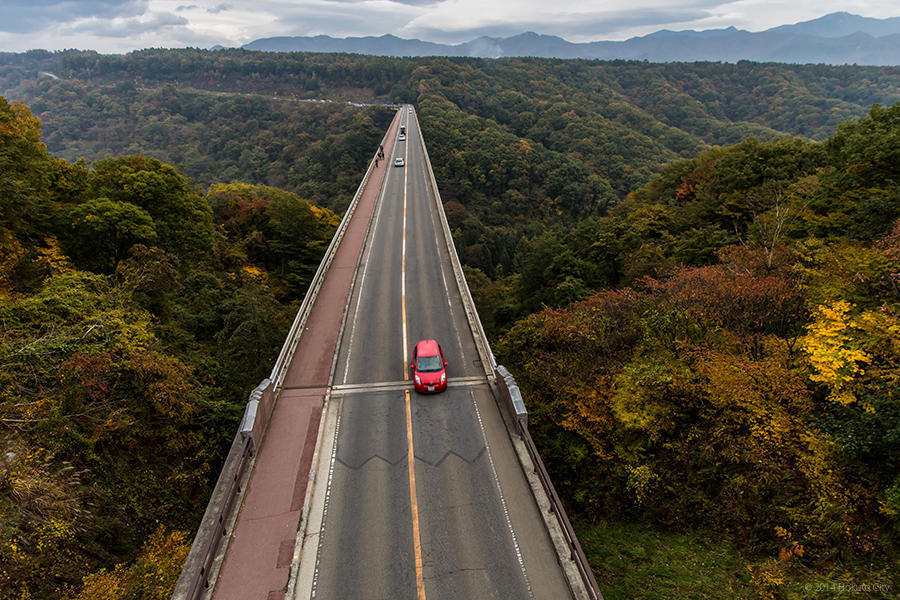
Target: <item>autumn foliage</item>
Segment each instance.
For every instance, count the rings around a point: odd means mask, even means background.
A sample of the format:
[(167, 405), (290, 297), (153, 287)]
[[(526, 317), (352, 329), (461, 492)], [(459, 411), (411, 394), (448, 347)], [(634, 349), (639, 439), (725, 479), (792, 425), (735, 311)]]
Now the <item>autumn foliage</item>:
[(68, 600), (126, 600), (134, 598), (145, 600), (166, 600), (170, 597), (190, 548), (190, 543), (183, 532), (174, 532), (167, 534), (161, 526), (150, 537), (142, 548), (135, 561), (129, 565), (116, 565), (111, 571), (103, 570), (85, 577), (81, 591)]
[[(526, 392), (532, 427), (556, 483), (576, 514), (645, 521), (676, 530), (713, 529), (739, 540), (748, 557), (751, 584), (761, 597), (780, 598), (787, 568), (834, 570), (835, 564), (863, 560), (873, 572), (891, 572), (900, 531), (900, 404), (897, 372), (900, 358), (899, 221), (861, 230), (851, 225), (865, 218), (867, 198), (893, 198), (885, 214), (895, 217), (899, 208), (898, 163), (888, 168), (880, 153), (897, 130), (900, 105), (889, 110), (873, 109), (872, 120), (845, 126), (827, 148), (839, 148), (855, 161), (847, 179), (825, 169), (810, 181), (803, 166), (781, 172), (777, 186), (763, 178), (724, 185), (728, 148), (715, 151), (715, 165), (699, 159), (678, 178), (653, 183), (627, 200), (610, 226), (626, 232), (632, 220), (640, 227), (653, 206), (663, 245), (649, 274), (628, 277), (629, 268), (619, 270), (621, 283), (561, 308), (547, 308), (515, 323), (494, 348)], [(732, 219), (739, 242), (712, 247), (714, 263), (695, 267), (678, 260), (677, 237), (692, 227), (685, 203), (693, 202), (692, 215)], [(760, 222), (783, 225), (775, 237), (761, 235)], [(868, 140), (869, 151), (862, 147), (861, 131), (891, 132)], [(785, 195), (767, 196), (776, 186)], [(797, 153), (818, 153), (798, 145)], [(748, 164), (744, 174), (761, 167)]]
[[(0, 424), (0, 598), (145, 599), (169, 597), (224, 456), (249, 392), (269, 371), (286, 334), (293, 311), (289, 302), (300, 299), (337, 225), (337, 216), (288, 192), (243, 184), (222, 185), (206, 196), (174, 167), (141, 155), (100, 160), (90, 168), (82, 161), (71, 163), (49, 156), (40, 140), (40, 123), (25, 106), (0, 99)], [(235, 195), (262, 199), (256, 202), (222, 201)]]

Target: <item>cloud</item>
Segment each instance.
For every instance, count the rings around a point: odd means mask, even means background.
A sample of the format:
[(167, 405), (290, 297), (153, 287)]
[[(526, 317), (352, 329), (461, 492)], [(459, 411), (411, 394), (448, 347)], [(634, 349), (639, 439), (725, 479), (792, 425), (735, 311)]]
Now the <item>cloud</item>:
[(202, 11), (208, 14), (215, 15), (232, 9), (234, 7), (230, 4), (222, 3), (214, 6), (208, 7), (201, 6), (197, 4), (184, 5), (180, 5), (175, 8), (175, 12), (181, 12)]
[(678, 24), (693, 22), (711, 16), (708, 11), (697, 9), (665, 10), (643, 11), (639, 14), (619, 13), (612, 13), (583, 16), (560, 17), (555, 19), (525, 20), (467, 27), (463, 25), (450, 30), (445, 27), (431, 25), (428, 21), (414, 21), (403, 29), (404, 37), (417, 37), (435, 41), (456, 42), (469, 40), (480, 36), (497, 37), (507, 37), (530, 31), (550, 35), (556, 35), (572, 41), (583, 40), (594, 41), (604, 39), (605, 35), (626, 29), (643, 28), (677, 27)]
[[(328, 34), (334, 36), (380, 35), (396, 31), (422, 12), (421, 8), (394, 1), (314, 0), (301, 3), (290, 3), (279, 6), (277, 12), (273, 11), (277, 17), (274, 22), (283, 35), (305, 35)], [(352, 3), (352, 10), (347, 6)]]
[(145, 47), (168, 47), (242, 44), (262, 37), (327, 34), (338, 37), (392, 34), (402, 37), (449, 43), (465, 42), (481, 36), (506, 37), (529, 31), (560, 36), (573, 42), (622, 39), (663, 29), (710, 29), (732, 26), (755, 31), (782, 24), (812, 19), (837, 10), (847, 10), (870, 17), (896, 16), (896, 0), (849, 0), (821, 0), (817, 3), (787, 3), (777, 0), (631, 0), (626, 4), (600, 0), (391, 0), (171, 0), (0, 0), (0, 51), (20, 51), (40, 47), (55, 49), (78, 47), (107, 52), (124, 52)]
[(123, 38), (136, 36), (182, 26), (186, 26), (189, 22), (186, 18), (169, 13), (157, 13), (146, 16), (130, 18), (106, 20), (102, 19), (88, 19), (60, 29), (65, 34), (84, 34), (101, 37)]
[(144, 14), (148, 7), (149, 0), (3, 0), (0, 4), (0, 32), (19, 33), (30, 33), (40, 31), (62, 23), (66, 23), (86, 18), (103, 18), (134, 17)]
[(520, 0), (514, 13), (501, 4), (482, 0), (448, 0), (411, 20), (401, 30), (403, 37), (421, 37), (436, 41), (459, 42), (481, 36), (504, 37), (528, 31), (561, 36), (574, 41), (597, 40), (608, 34), (632, 29), (677, 27), (683, 24), (690, 24), (711, 17), (715, 11), (734, 3), (734, 0), (698, 0), (674, 3), (663, 0), (632, 0), (628, 6), (618, 9), (609, 9), (607, 1), (587, 0), (576, 5), (533, 0)]
[[(411, 6), (429, 6), (443, 3), (446, 0), (388, 0), (389, 3), (400, 4)], [(324, 3), (343, 4), (354, 4), (373, 3), (372, 0), (320, 0)]]

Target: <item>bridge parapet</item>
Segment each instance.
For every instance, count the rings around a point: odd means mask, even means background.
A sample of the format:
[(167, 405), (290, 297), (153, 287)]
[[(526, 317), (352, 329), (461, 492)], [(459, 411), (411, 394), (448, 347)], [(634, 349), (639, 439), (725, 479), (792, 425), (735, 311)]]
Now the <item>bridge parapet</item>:
[[(574, 567), (583, 586), (572, 586), (572, 591), (576, 598), (585, 598), (589, 600), (604, 600), (601, 591), (560, 498), (557, 493), (528, 428), (528, 416), (520, 390), (512, 374), (502, 365), (497, 365), (497, 389), (499, 393), (498, 399), (515, 418), (515, 427), (520, 439), (526, 450), (528, 461), (520, 454), (521, 465), (536, 476), (546, 497), (546, 507), (556, 518), (568, 556), (568, 564), (563, 564), (564, 568), (568, 566)], [(554, 529), (547, 514), (542, 510), (549, 529)], [(539, 499), (539, 505), (545, 506)], [(526, 464), (530, 461), (530, 467)]]
[[(211, 588), (221, 564), (219, 553), (233, 526), (235, 510), (245, 487), (250, 465), (259, 439), (253, 437), (253, 426), (264, 432), (264, 418), (257, 418), (259, 408), (253, 405), (250, 429), (245, 432), (243, 426), (236, 433), (204, 514), (172, 596), (172, 600), (193, 600), (204, 597)], [(266, 390), (258, 395), (271, 394), (271, 386), (267, 385)], [(248, 418), (246, 408), (244, 420)], [(261, 413), (268, 418), (265, 410)]]
[[(251, 392), (240, 424), (220, 473), (172, 596), (172, 600), (196, 600), (210, 597), (221, 567), (229, 538), (246, 488), (255, 454), (262, 443), (287, 371), (321, 288), (365, 188), (375, 167), (376, 151), (362, 180), (312, 280), (269, 377), (265, 379)], [(390, 128), (380, 143), (384, 147)]]
[[(528, 429), (528, 415), (521, 392), (512, 374), (503, 366), (497, 363), (479, 317), (455, 247), (423, 136), (418, 135), (427, 166), (428, 182), (431, 186), (455, 278), (460, 291), (467, 319), (487, 377), (498, 403), (515, 422), (515, 428), (525, 451), (518, 444), (514, 444), (523, 470), (532, 475), (528, 480), (539, 506), (549, 508), (555, 519), (542, 510), (544, 521), (556, 547), (561, 565), (567, 574), (569, 586), (574, 596), (580, 600), (603, 600), (602, 594), (563, 505), (554, 487)], [(537, 486), (533, 480), (535, 474), (539, 482)]]

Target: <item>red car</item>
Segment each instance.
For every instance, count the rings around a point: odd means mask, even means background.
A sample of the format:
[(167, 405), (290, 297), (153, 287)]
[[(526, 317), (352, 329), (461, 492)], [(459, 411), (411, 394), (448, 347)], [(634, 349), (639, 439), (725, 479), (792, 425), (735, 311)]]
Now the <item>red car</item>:
[(449, 364), (445, 361), (441, 346), (434, 340), (422, 340), (416, 344), (413, 354), (413, 361), (410, 365), (414, 375), (415, 390), (420, 393), (436, 393), (444, 391), (447, 386), (447, 379), (445, 367)]

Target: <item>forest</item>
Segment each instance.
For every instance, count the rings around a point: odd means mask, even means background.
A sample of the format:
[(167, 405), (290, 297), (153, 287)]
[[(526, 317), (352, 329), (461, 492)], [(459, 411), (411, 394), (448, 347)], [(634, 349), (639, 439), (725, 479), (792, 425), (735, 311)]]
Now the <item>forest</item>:
[[(724, 579), (738, 597), (785, 598), (845, 597), (851, 592), (833, 582), (867, 582), (876, 597), (890, 598), (898, 583), (896, 550), (900, 528), (900, 407), (896, 374), (900, 356), (900, 106), (872, 108), (869, 117), (840, 125), (835, 135), (820, 143), (791, 139), (762, 143), (752, 139), (672, 163), (603, 217), (587, 219), (566, 233), (548, 232), (535, 239), (518, 278), (506, 284), (520, 294), (543, 293), (544, 308), (512, 324), (493, 349), (516, 375), (529, 404), (532, 427), (556, 483), (579, 515), (616, 515), (616, 521), (650, 524), (664, 532), (713, 531), (735, 546), (741, 561)], [(623, 588), (620, 597), (651, 597), (622, 579), (628, 575), (599, 569), (602, 587)], [(721, 591), (692, 588), (692, 581), (674, 597), (721, 597)], [(479, 307), (503, 306), (508, 293), (494, 289)], [(583, 522), (582, 538), (603, 537), (603, 528)]]
[[(514, 59), (400, 58), (188, 50), (146, 50), (121, 56), (74, 51), (1, 54), (0, 227), (2, 306), (0, 413), (7, 451), (0, 465), (0, 591), (15, 598), (165, 597), (200, 515), (224, 449), (249, 389), (264, 375), (232, 367), (249, 359), (270, 365), (292, 314), (391, 114), (380, 103), (413, 102), (417, 109), (453, 236), (494, 351), (524, 388), (533, 435), (574, 521), (606, 598), (844, 598), (869, 585), (868, 597), (891, 597), (898, 584), (900, 410), (895, 375), (900, 349), (897, 287), (900, 269), (900, 69), (893, 67)], [(165, 457), (191, 456), (169, 471)]]
[[(142, 154), (103, 158), (89, 166), (50, 155), (41, 141), (40, 123), (25, 105), (0, 97), (0, 374), (0, 417), (3, 451), (0, 461), (0, 596), (7, 598), (169, 598), (250, 390), (269, 373), (301, 300), (339, 221), (339, 215), (286, 190), (228, 181), (201, 188), (172, 166)], [(373, 153), (382, 134), (367, 113), (354, 112), (362, 130), (378, 134), (363, 140)], [(359, 182), (367, 161), (351, 164)]]

